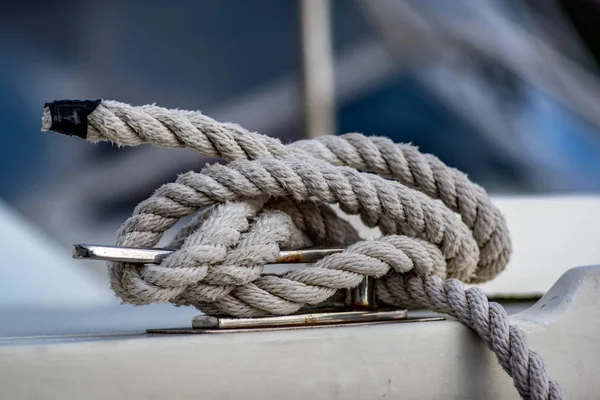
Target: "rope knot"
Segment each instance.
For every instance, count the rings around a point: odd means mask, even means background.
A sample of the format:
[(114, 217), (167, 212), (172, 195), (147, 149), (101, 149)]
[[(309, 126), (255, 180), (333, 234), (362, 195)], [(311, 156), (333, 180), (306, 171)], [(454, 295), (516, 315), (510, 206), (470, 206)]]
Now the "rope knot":
[[(168, 247), (178, 249), (158, 265), (139, 266), (109, 263), (111, 286), (124, 302), (135, 304), (162, 302), (194, 306), (208, 314), (245, 317), (291, 314), (306, 306), (321, 305), (341, 290), (356, 287), (367, 276), (375, 278), (377, 302), (412, 309), (423, 308), (453, 316), (471, 328), (490, 346), (524, 398), (557, 399), (563, 396), (557, 383), (547, 377), (543, 362), (536, 353), (529, 351), (522, 331), (508, 325), (506, 314), (498, 304), (489, 303), (480, 289), (465, 289), (462, 282), (482, 282), (497, 276), (507, 265), (512, 246), (504, 218), (481, 187), (469, 181), (466, 175), (408, 144), (397, 144), (385, 138), (353, 134), (330, 136), (283, 145), (276, 139), (248, 131), (235, 124), (223, 124), (197, 112), (166, 109), (152, 105), (136, 107), (113, 101), (82, 102), (48, 103), (43, 115), (43, 130), (58, 128), (61, 133), (75, 134), (93, 142), (110, 141), (127, 147), (147, 143), (165, 147), (190, 147), (202, 155), (222, 158), (230, 163), (209, 165), (201, 171), (182, 174), (176, 182), (163, 185), (148, 199), (139, 204), (118, 232), (117, 245), (147, 247), (156, 245), (165, 231), (173, 227), (181, 218), (196, 214), (191, 223), (179, 231)], [(263, 274), (264, 265), (274, 262), (281, 250), (303, 248), (313, 246), (345, 246), (344, 251), (319, 260), (312, 267), (276, 275)], [(335, 203), (347, 214), (358, 214), (367, 226), (379, 228), (384, 236), (374, 240), (361, 240), (354, 228), (329, 206)], [(52, 113), (61, 109), (60, 117)]]

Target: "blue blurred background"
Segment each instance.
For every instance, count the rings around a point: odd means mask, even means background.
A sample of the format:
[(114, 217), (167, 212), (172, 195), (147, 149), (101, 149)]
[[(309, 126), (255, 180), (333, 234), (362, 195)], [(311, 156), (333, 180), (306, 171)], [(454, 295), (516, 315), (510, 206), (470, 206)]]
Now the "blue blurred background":
[[(40, 114), (44, 102), (64, 98), (114, 99), (135, 104), (157, 103), (163, 106), (201, 110), (217, 119), (234, 121), (255, 130), (290, 141), (303, 136), (300, 95), (299, 2), (291, 0), (153, 1), (27, 1), (2, 3), (0, 49), (0, 119), (4, 141), (0, 151), (0, 197), (65, 244), (82, 238), (108, 240), (136, 203), (148, 196), (161, 182), (173, 180), (177, 173), (198, 167), (206, 161), (189, 152), (143, 148), (118, 149), (106, 143), (93, 146), (71, 138), (40, 132)], [(465, 172), (492, 192), (597, 192), (600, 182), (596, 177), (600, 169), (600, 135), (598, 129), (512, 69), (478, 51), (446, 48), (445, 58), (415, 39), (413, 48), (402, 55), (387, 47), (367, 9), (357, 1), (331, 1), (332, 37), (335, 61), (337, 133), (355, 131), (388, 136), (397, 141), (411, 142)], [(590, 59), (560, 7), (533, 8), (516, 1), (488, 1), (477, 7), (453, 0), (443, 7), (434, 1), (412, 2), (430, 26), (452, 30), (453, 20), (476, 27), (490, 15), (501, 23), (486, 21), (487, 35), (519, 39), (510, 24), (526, 30), (557, 49), (580, 49), (577, 62)], [(554, 11), (555, 19), (542, 18), (547, 8)], [(542, 35), (545, 23), (554, 34)]]
[[(0, 123), (3, 141), (0, 150), (0, 204), (18, 214), (62, 247), (77, 242), (113, 243), (116, 230), (137, 204), (162, 183), (174, 180), (178, 173), (200, 168), (207, 161), (188, 150), (168, 150), (146, 147), (119, 149), (107, 143), (92, 145), (78, 139), (40, 131), (43, 103), (59, 99), (113, 99), (137, 105), (155, 103), (165, 107), (199, 110), (210, 116), (289, 141), (304, 137), (301, 91), (299, 2), (295, 0), (134, 0), (124, 1), (110, 0), (0, 1)], [(571, 12), (559, 1), (468, 0), (380, 2), (332, 0), (330, 6), (334, 63), (336, 133), (355, 132), (388, 136), (396, 141), (411, 142), (464, 172), (493, 193), (594, 193), (600, 191), (600, 109), (594, 100), (598, 86), (594, 46)]]

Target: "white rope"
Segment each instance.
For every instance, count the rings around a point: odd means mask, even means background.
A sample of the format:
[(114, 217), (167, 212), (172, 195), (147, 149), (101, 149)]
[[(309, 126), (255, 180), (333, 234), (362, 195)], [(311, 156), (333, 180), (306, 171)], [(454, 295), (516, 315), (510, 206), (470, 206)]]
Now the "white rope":
[[(283, 145), (278, 140), (248, 131), (235, 124), (218, 122), (197, 112), (164, 109), (153, 105), (138, 107), (112, 101), (93, 102), (58, 102), (47, 105), (42, 119), (43, 129), (82, 136), (91, 142), (110, 141), (127, 147), (147, 143), (165, 147), (190, 147), (203, 155), (223, 158), (230, 163), (209, 165), (200, 172), (183, 173), (176, 182), (164, 185), (138, 206), (119, 231), (117, 245), (142, 247), (155, 246), (163, 234), (182, 217), (198, 213), (191, 224), (179, 232), (169, 246), (178, 249), (159, 265), (109, 264), (112, 288), (123, 301), (134, 304), (162, 302), (194, 306), (208, 314), (241, 316), (282, 315), (325, 302), (340, 290), (356, 287), (367, 276), (376, 278), (377, 302), (413, 309), (426, 309), (451, 315), (476, 331), (496, 354), (502, 367), (512, 376), (521, 396), (528, 399), (563, 399), (559, 385), (547, 376), (544, 363), (536, 353), (529, 350), (522, 330), (508, 325), (506, 313), (497, 303), (489, 303), (480, 288), (464, 289), (462, 282), (485, 282), (500, 273), (507, 264), (512, 246), (503, 216), (490, 202), (484, 190), (455, 169), (449, 168), (434, 156), (420, 153), (415, 147), (380, 137), (367, 137), (357, 134), (330, 136)], [(275, 261), (280, 250), (329, 245), (347, 245), (344, 251), (316, 262), (313, 267), (278, 275), (262, 275), (264, 265)], [(359, 214), (366, 225), (379, 227), (384, 235), (380, 239), (361, 241), (354, 229), (327, 205), (337, 202), (347, 214)]]

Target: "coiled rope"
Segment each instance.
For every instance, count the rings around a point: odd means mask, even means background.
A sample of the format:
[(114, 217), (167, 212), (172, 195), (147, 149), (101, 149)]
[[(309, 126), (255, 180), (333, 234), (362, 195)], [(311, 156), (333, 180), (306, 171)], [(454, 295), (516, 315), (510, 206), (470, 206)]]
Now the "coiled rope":
[[(158, 265), (133, 265), (108, 263), (112, 288), (124, 302), (138, 305), (160, 302), (194, 306), (208, 314), (244, 317), (289, 314), (327, 301), (342, 289), (356, 288), (366, 276), (375, 278), (376, 302), (411, 309), (425, 309), (450, 315), (474, 330), (490, 347), (524, 399), (560, 399), (564, 397), (557, 382), (548, 377), (543, 360), (529, 348), (523, 331), (508, 324), (507, 314), (498, 303), (490, 303), (479, 288), (465, 289), (462, 282), (485, 282), (504, 270), (512, 250), (505, 219), (491, 203), (484, 189), (468, 180), (466, 175), (410, 145), (394, 143), (386, 138), (351, 134), (321, 137), (283, 145), (279, 140), (248, 131), (235, 124), (218, 122), (198, 112), (166, 109), (152, 105), (136, 107), (116, 101), (92, 101), (63, 101), (46, 104), (41, 128), (82, 137), (91, 142), (108, 141), (127, 147), (147, 143), (162, 147), (189, 147), (202, 155), (223, 158), (229, 163), (208, 165), (199, 172), (189, 172), (156, 190), (153, 196), (139, 204), (118, 232), (117, 245), (144, 247), (156, 246), (164, 232), (175, 225), (179, 219), (196, 213), (192, 223), (182, 229), (168, 246), (177, 250)], [(343, 252), (326, 257), (309, 268), (278, 275), (262, 275), (264, 265), (275, 261), (280, 250), (335, 245), (347, 246)], [(384, 236), (374, 240), (361, 240), (353, 227), (328, 206), (336, 202), (346, 214), (358, 214), (367, 226), (380, 228)]]

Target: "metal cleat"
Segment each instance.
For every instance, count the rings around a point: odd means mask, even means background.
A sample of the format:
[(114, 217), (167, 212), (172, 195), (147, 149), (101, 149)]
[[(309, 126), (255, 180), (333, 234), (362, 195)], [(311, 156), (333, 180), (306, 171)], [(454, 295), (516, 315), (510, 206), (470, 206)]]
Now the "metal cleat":
[[(312, 312), (304, 312), (290, 315), (247, 318), (220, 317), (200, 315), (193, 318), (191, 328), (148, 329), (147, 333), (212, 333), (241, 332), (271, 330), (282, 330), (323, 327), (336, 327), (354, 325), (366, 325), (400, 322), (416, 322), (441, 320), (441, 317), (407, 319), (407, 310), (401, 309), (378, 309), (373, 301), (373, 279), (366, 277), (358, 287), (346, 291), (345, 301), (343, 306), (330, 309), (318, 309)], [(73, 259), (99, 260), (137, 264), (156, 264), (175, 251), (171, 249), (149, 248), (139, 248), (82, 244), (77, 244), (72, 247)], [(344, 248), (317, 248), (315, 249), (289, 250), (279, 252), (279, 256), (274, 264), (310, 264), (329, 255), (341, 252)]]

